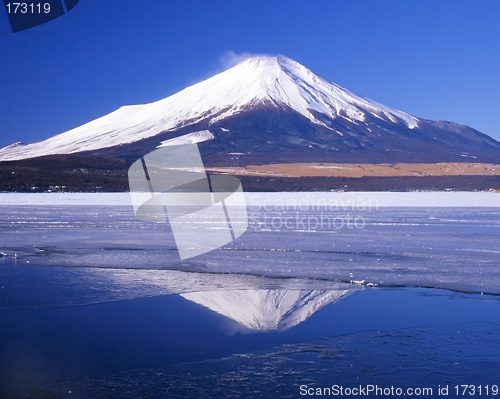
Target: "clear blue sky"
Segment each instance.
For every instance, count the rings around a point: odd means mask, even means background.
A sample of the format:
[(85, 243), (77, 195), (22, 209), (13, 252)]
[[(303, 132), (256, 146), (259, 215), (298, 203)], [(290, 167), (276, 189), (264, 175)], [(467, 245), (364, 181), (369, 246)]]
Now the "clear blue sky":
[(41, 140), (75, 127), (108, 113), (123, 105), (151, 102), (167, 96), (222, 70), (226, 52), (283, 54), (301, 63), (316, 73), (359, 94), (423, 118), (449, 120), (469, 125), (500, 140), (500, 1), (416, 0), (241, 1), (81, 0), (79, 4), (67, 14), (49, 23), (15, 34), (11, 33), (6, 12), (0, 8), (0, 148), (16, 141), (31, 142)]

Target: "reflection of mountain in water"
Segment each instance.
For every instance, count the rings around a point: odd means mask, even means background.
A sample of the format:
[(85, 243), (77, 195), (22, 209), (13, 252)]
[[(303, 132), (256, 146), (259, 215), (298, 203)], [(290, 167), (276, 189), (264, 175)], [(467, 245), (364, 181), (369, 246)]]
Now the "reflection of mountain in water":
[(226, 291), (208, 291), (180, 294), (186, 299), (206, 307), (235, 321), (241, 325), (250, 329), (263, 331), (270, 330), (286, 330), (302, 322), (319, 310), (328, 305), (337, 301), (351, 293), (351, 290), (314, 290), (310, 291), (302, 290), (230, 290)]

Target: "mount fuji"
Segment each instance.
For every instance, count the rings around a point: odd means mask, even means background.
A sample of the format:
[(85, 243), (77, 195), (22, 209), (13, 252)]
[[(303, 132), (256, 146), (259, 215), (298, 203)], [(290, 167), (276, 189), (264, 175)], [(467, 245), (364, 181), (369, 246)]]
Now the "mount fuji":
[(16, 143), (0, 150), (0, 161), (15, 160), (58, 154), (80, 154), (84, 153), (136, 157), (161, 145), (163, 141), (182, 135), (207, 130), (211, 132), (200, 138), (214, 140), (204, 153), (230, 152), (247, 153), (275, 153), (286, 156), (287, 150), (303, 153), (302, 158), (314, 153), (322, 153), (333, 162), (339, 152), (364, 153), (383, 151), (388, 159), (400, 151), (407, 161), (409, 156), (420, 160), (431, 155), (438, 161), (468, 154), (478, 157), (489, 152), (500, 154), (500, 143), (470, 128), (450, 122), (434, 122), (418, 118), (357, 95), (316, 75), (290, 58), (261, 56), (248, 59), (228, 70), (162, 100), (148, 104), (123, 107), (109, 114), (76, 128), (38, 143), (25, 145)]
[(348, 290), (316, 290), (312, 291), (300, 290), (229, 290), (227, 291), (205, 291), (180, 294), (186, 299), (208, 308), (235, 321), (242, 326), (251, 330), (262, 331), (279, 330), (283, 331), (299, 324), (321, 309), (342, 299), (353, 292)]
[(471, 162), (479, 163), (496, 162), (500, 157), (500, 143), (488, 136), (469, 127), (451, 122), (426, 120), (389, 107), (355, 94), (318, 76), (300, 64), (286, 57), (259, 56), (247, 59), (227, 70), (164, 99), (149, 104), (124, 106), (113, 112), (83, 125), (40, 142), (31, 144), (15, 143), (0, 150), (0, 168), (4, 161), (31, 168), (46, 162), (64, 167), (80, 167), (98, 164), (101, 169), (125, 169), (131, 162), (161, 146), (188, 143), (198, 143), (205, 165), (210, 167), (329, 162), (392, 164), (402, 162), (436, 163), (441, 162)]

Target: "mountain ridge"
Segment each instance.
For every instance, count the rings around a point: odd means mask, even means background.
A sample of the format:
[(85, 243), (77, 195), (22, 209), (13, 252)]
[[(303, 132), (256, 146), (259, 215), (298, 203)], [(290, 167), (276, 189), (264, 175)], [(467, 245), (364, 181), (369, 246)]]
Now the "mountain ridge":
[[(276, 57), (261, 56), (248, 59), (225, 71), (161, 100), (147, 104), (124, 106), (109, 114), (38, 143), (28, 144), (15, 143), (0, 150), (0, 161), (11, 161), (49, 155), (72, 154), (137, 158), (159, 146), (163, 141), (202, 130), (209, 130), (214, 136), (213, 142), (199, 146), (207, 155), (230, 151), (248, 153), (283, 153), (301, 151), (311, 154), (330, 153), (330, 159), (340, 153), (401, 152), (411, 154), (417, 152), (428, 152), (432, 159), (447, 161), (473, 152), (472, 157), (481, 158), (484, 153), (500, 153), (500, 143), (472, 128), (450, 122), (425, 120), (357, 95), (315, 74), (300, 64), (284, 56)], [(221, 161), (231, 161), (226, 157), (221, 157)], [(453, 156), (446, 160), (446, 154)]]

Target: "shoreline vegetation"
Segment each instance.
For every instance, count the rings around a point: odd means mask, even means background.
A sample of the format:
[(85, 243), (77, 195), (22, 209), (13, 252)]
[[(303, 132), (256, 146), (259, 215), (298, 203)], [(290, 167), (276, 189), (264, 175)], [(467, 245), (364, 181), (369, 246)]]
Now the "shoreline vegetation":
[[(340, 163), (310, 162), (308, 163), (281, 163), (239, 166), (206, 166), (206, 172), (212, 174), (227, 174), (236, 176), (241, 180), (244, 191), (252, 192), (353, 191), (500, 191), (500, 164), (473, 162), (409, 163)], [(109, 159), (63, 155), (8, 162), (0, 162), (0, 192), (129, 192), (128, 169), (131, 162), (120, 159)]]

